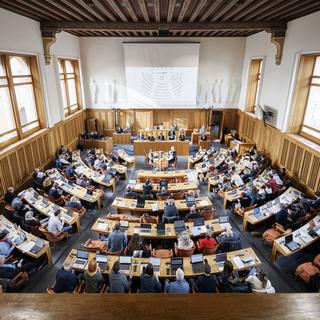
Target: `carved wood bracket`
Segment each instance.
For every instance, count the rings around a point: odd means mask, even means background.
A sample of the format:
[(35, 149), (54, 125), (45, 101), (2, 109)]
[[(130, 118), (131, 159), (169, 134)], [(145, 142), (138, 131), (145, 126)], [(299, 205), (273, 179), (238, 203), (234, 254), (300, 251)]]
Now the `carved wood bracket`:
[(50, 65), (51, 60), (51, 56), (50, 49), (52, 45), (56, 42), (56, 33), (61, 32), (56, 29), (50, 30), (43, 29), (41, 32), (43, 45), (45, 62), (46, 65)]
[(281, 63), (283, 51), (284, 44), (285, 38), (285, 30), (273, 30), (269, 31), (271, 34), (271, 42), (276, 46), (276, 50), (275, 61), (276, 65), (280, 65)]

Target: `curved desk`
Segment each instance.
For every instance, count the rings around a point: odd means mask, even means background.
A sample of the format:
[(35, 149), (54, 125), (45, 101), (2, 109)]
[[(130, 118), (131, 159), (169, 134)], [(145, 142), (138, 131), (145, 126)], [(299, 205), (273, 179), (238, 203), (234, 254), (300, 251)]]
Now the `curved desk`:
[(176, 179), (188, 178), (189, 171), (187, 170), (164, 171), (155, 171), (143, 170), (139, 170), (137, 173), (137, 179), (144, 181), (148, 178), (152, 180), (155, 179), (176, 181)]
[[(184, 182), (180, 183), (169, 183), (167, 187), (167, 191), (170, 193), (178, 192), (183, 191), (198, 190), (198, 184), (195, 182)], [(129, 184), (133, 191), (140, 193), (143, 192), (143, 183), (138, 183), (134, 184)], [(160, 184), (152, 183), (153, 188), (152, 193), (157, 193), (161, 191)]]

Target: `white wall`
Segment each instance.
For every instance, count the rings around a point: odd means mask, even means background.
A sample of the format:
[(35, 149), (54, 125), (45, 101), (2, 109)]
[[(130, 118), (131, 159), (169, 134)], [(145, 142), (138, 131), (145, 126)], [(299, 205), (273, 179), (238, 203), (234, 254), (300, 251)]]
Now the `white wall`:
[(300, 53), (320, 52), (320, 11), (312, 14), (290, 22), (289, 21), (286, 36), (281, 65), (275, 65), (275, 55), (276, 51), (275, 47), (270, 40), (271, 36), (265, 32), (262, 32), (251, 36), (246, 39), (246, 47), (243, 67), (242, 87), (239, 107), (244, 110), (246, 102), (246, 88), (248, 80), (248, 72), (251, 59), (255, 57), (265, 57), (265, 63), (262, 77), (260, 103), (263, 107), (265, 105), (277, 110), (277, 128), (285, 131), (287, 124), (287, 120), (290, 110), (294, 84), (298, 58)]
[(57, 42), (51, 47), (51, 51), (53, 58), (49, 66), (45, 65), (44, 60), (42, 41), (41, 37), (40, 26), (38, 22), (10, 12), (0, 8), (0, 51), (31, 54), (37, 54), (42, 82), (42, 88), (45, 104), (47, 120), (50, 127), (56, 123), (64, 119), (62, 100), (58, 79), (56, 58), (59, 56), (76, 58), (80, 58), (79, 43), (79, 38), (63, 32), (57, 35)]
[[(245, 38), (182, 38), (178, 40), (170, 38), (98, 38), (80, 38), (80, 47), (86, 102), (87, 107), (104, 108), (108, 108), (114, 106), (125, 107), (126, 99), (126, 90), (125, 67), (123, 42), (145, 42), (149, 41), (166, 42), (200, 42), (199, 70), (198, 71), (198, 105), (202, 107), (204, 106), (227, 107), (237, 107), (239, 103), (239, 97), (241, 82), (242, 68), (245, 46)], [(94, 104), (93, 94), (100, 95), (97, 104)], [(98, 85), (98, 92), (96, 91), (93, 81)], [(105, 94), (112, 98), (103, 97), (102, 91)], [(116, 89), (117, 95), (113, 94)]]

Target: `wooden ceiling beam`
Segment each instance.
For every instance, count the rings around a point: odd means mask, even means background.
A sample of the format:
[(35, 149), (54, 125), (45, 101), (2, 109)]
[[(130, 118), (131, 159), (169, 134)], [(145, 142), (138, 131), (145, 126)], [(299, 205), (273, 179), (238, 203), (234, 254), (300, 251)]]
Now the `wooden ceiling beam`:
[(127, 22), (128, 20), (127, 18), (120, 8), (119, 8), (117, 3), (113, 0), (109, 0), (108, 3), (116, 13), (122, 20), (122, 21)]
[(95, 10), (82, 0), (76, 0), (79, 5), (83, 8), (89, 12), (95, 17), (99, 20), (101, 21), (105, 21), (105, 19)]
[[(270, 2), (270, 0), (258, 0), (253, 5), (248, 8), (243, 12), (239, 14), (232, 19), (233, 21), (237, 21), (242, 20), (243, 17), (245, 17), (244, 20), (247, 21), (251, 19), (256, 15), (267, 10), (277, 4), (285, 0), (279, 0)], [(250, 15), (248, 14), (251, 13)]]
[(207, 0), (200, 0), (197, 5), (190, 18), (189, 21), (192, 22), (196, 19), (198, 15), (205, 6), (207, 4)]
[(75, 21), (41, 21), (41, 29), (49, 29), (61, 31), (76, 30), (102, 30), (134, 31), (140, 31), (147, 30), (156, 31), (160, 29), (175, 31), (173, 30), (194, 31), (206, 31), (215, 30), (219, 31), (236, 30), (252, 30), (256, 31), (273, 30), (278, 30), (282, 31), (286, 30), (287, 25), (285, 21), (280, 20), (278, 21), (261, 21), (239, 22), (208, 22), (204, 23), (194, 22), (186, 22), (180, 23), (174, 22), (168, 23), (162, 22), (158, 23), (152, 22), (147, 23), (145, 22), (140, 23), (128, 22), (121, 22), (117, 23), (113, 22), (105, 22), (97, 21), (93, 22)]
[(83, 17), (80, 16), (66, 7), (65, 5), (62, 5), (58, 3), (54, 0), (43, 0), (46, 2), (50, 4), (55, 7), (71, 16), (76, 19), (82, 21), (84, 20)]
[(191, 0), (184, 0), (181, 8), (179, 13), (177, 21), (180, 22), (182, 22), (189, 6), (191, 2)]
[(39, 20), (43, 19), (35, 14), (33, 13), (35, 12), (30, 13), (30, 11), (23, 11), (23, 9), (21, 8), (12, 7), (11, 5), (3, 2), (1, 4), (1, 8), (5, 9), (7, 10), (21, 15), (32, 19), (34, 20), (41, 21)]
[(216, 11), (225, 0), (216, 0), (202, 16), (199, 21), (202, 22), (204, 22), (208, 17), (216, 12)]
[(155, 0), (154, 3), (155, 18), (156, 22), (160, 22), (161, 19), (160, 14), (160, 0)]
[(122, 1), (125, 5), (125, 6), (131, 17), (134, 22), (138, 22), (139, 19), (138, 18), (135, 11), (134, 10), (129, 0), (122, 0)]
[(176, 0), (169, 0), (168, 7), (167, 17), (167, 21), (170, 22), (172, 21), (173, 13), (174, 13), (175, 5)]
[(223, 7), (221, 8), (220, 9), (211, 19), (212, 22), (216, 21), (232, 8), (238, 3), (238, 0), (231, 0), (233, 1), (228, 1), (230, 2)]
[(252, 3), (258, 1), (256, 0), (248, 0), (240, 4), (238, 2), (238, 6), (233, 10), (232, 10), (224, 16), (222, 17), (221, 21), (225, 21), (228, 20), (234, 16), (239, 12), (246, 10), (248, 10), (248, 8), (247, 7), (252, 4)]
[(70, 8), (76, 12), (90, 21), (95, 21), (95, 19), (86, 12), (80, 8), (73, 2), (69, 2), (72, 0), (59, 0), (62, 2)]
[[(314, 3), (312, 7), (310, 6), (309, 5), (306, 9), (299, 11), (293, 10), (295, 11), (290, 14), (283, 14), (283, 17), (288, 20), (292, 20), (298, 18), (312, 13), (316, 11), (320, 11), (320, 4), (318, 3)], [(316, 9), (318, 10), (315, 10)]]
[(141, 11), (144, 18), (145, 22), (149, 22), (150, 21), (149, 16), (147, 10), (146, 3), (145, 5), (145, 0), (139, 0), (139, 7)]
[(106, 6), (103, 5), (100, 0), (92, 0), (95, 5), (100, 12), (112, 21), (116, 22), (116, 18), (108, 11), (110, 10), (107, 10)]

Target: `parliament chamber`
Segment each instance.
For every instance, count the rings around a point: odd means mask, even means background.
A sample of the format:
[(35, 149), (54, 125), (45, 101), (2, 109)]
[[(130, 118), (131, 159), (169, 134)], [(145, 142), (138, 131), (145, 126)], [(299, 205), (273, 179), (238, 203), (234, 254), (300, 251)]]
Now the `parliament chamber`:
[(318, 319), (320, 312), (320, 59), (320, 2), (310, 0), (296, 1), (276, 0), (192, 1), (188, 0), (34, 1), (0, 0), (0, 319), (63, 319), (95, 319), (102, 316), (111, 319), (217, 318), (232, 319)]

